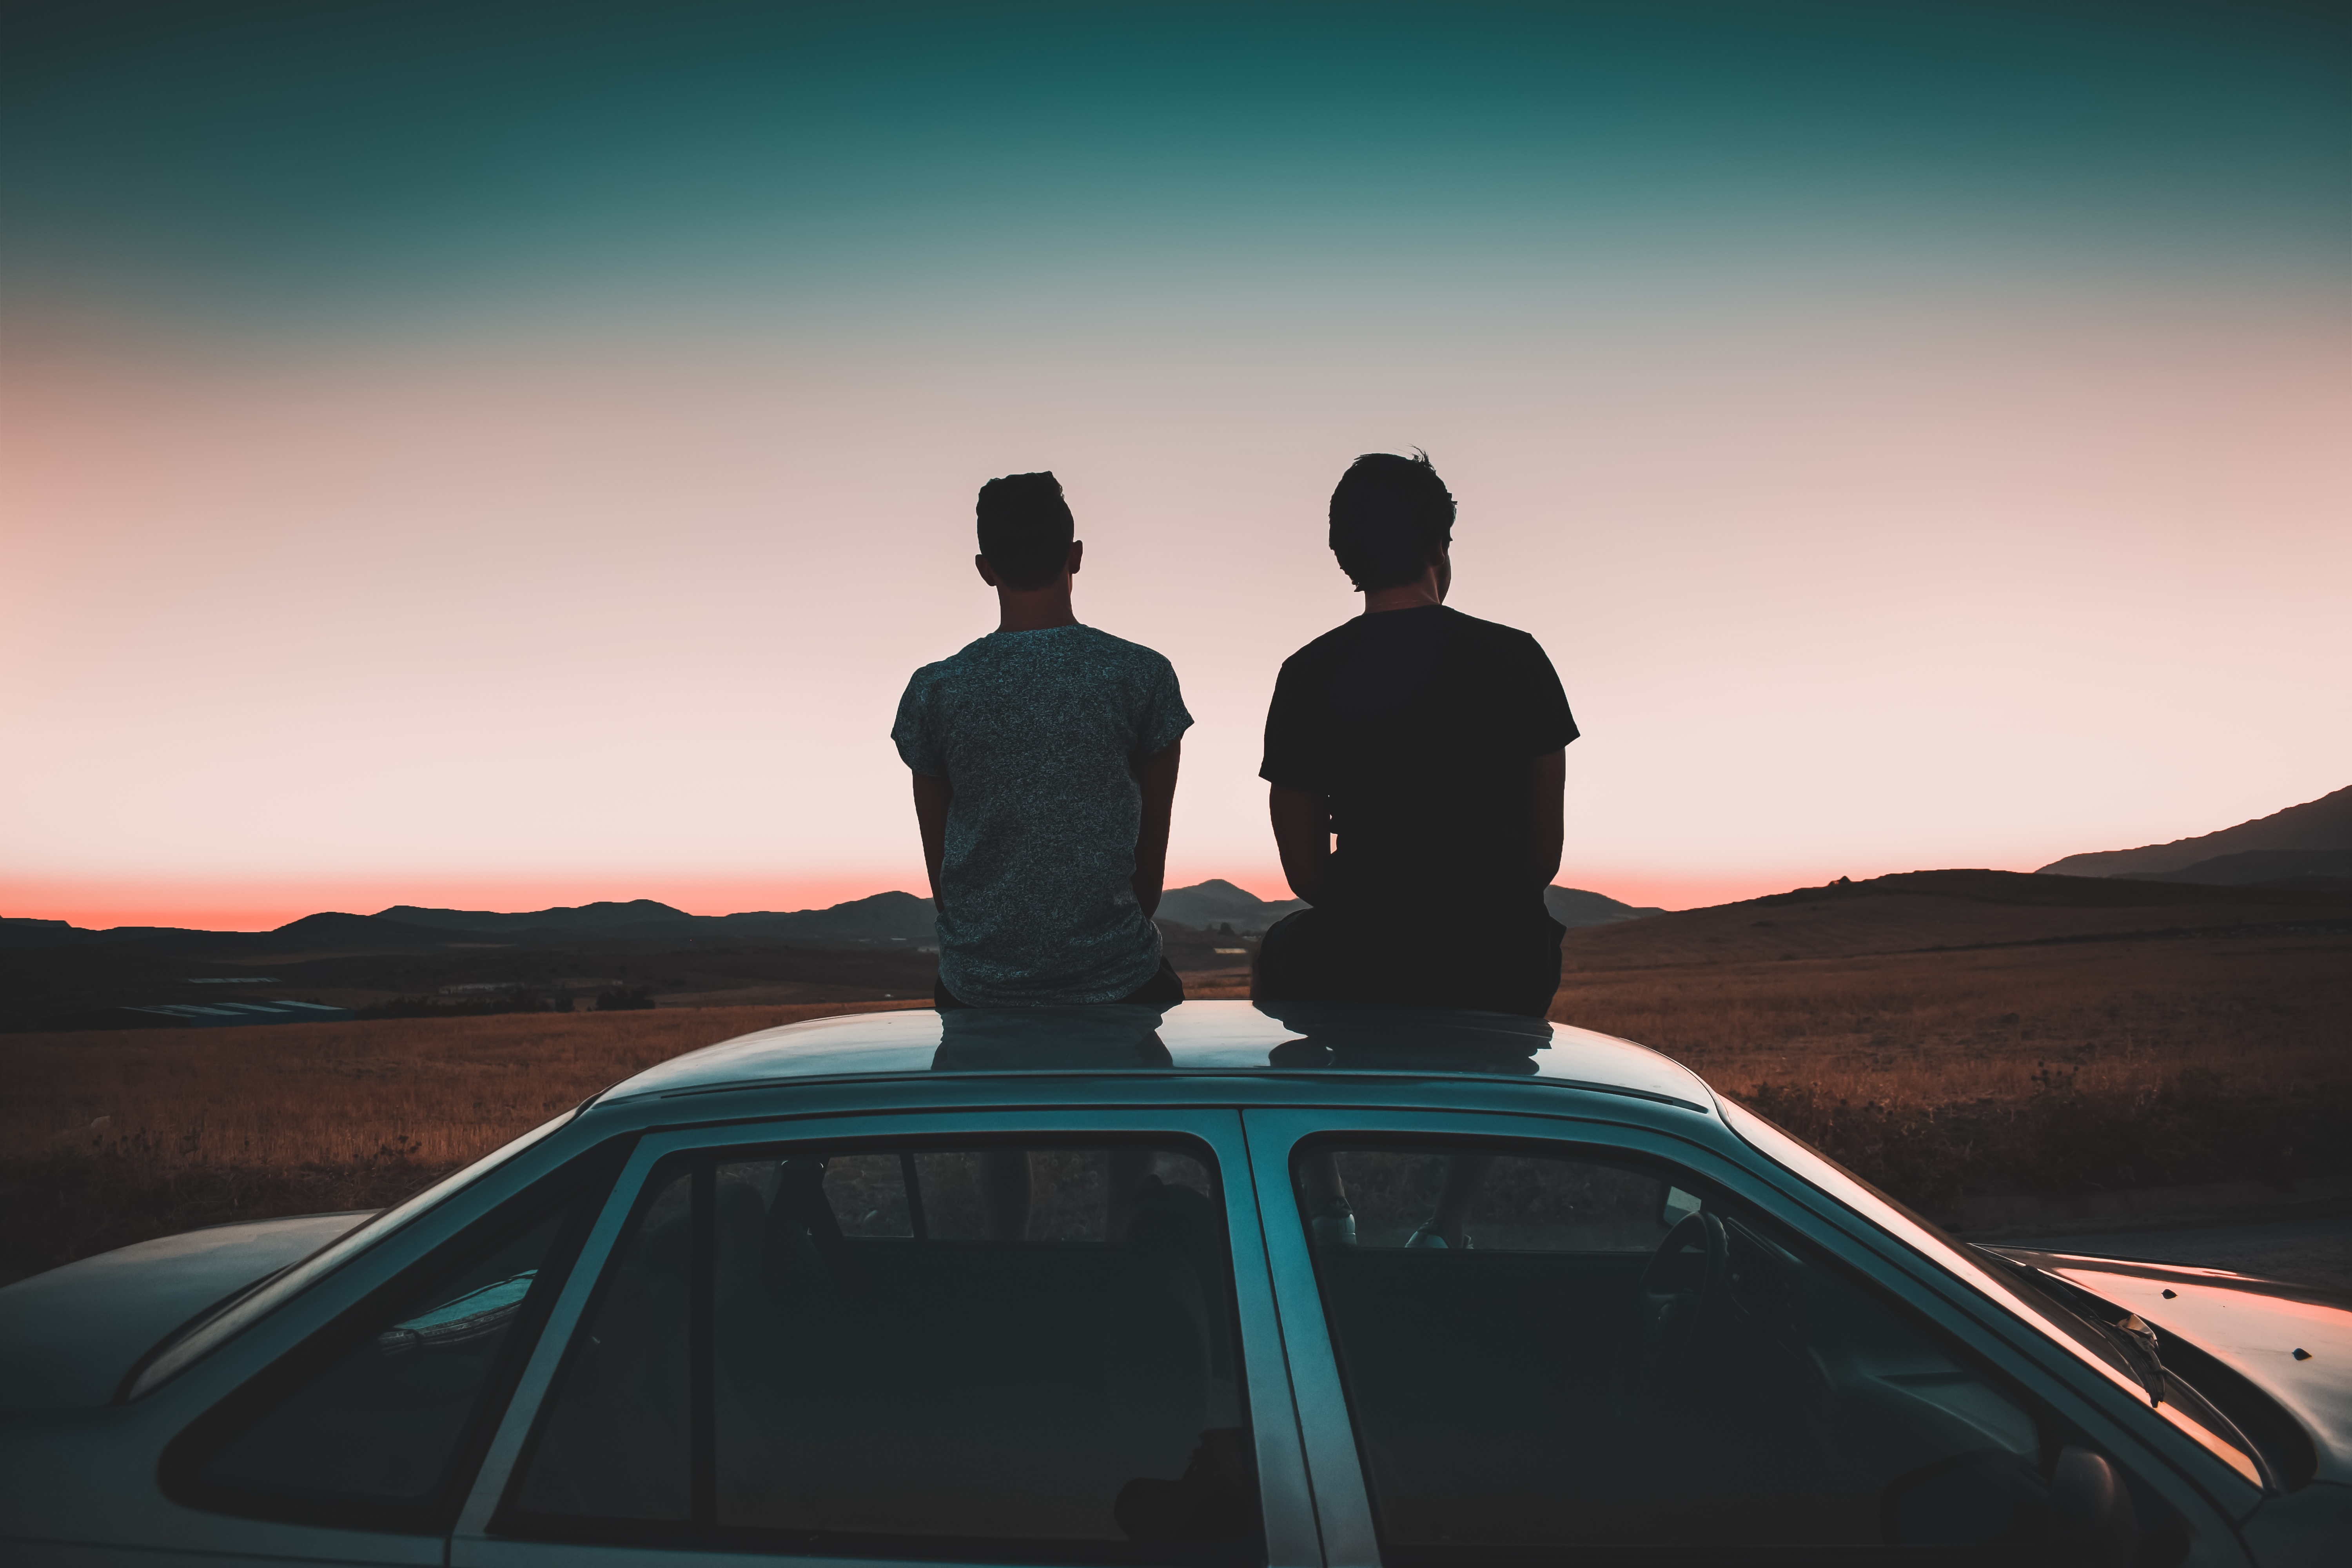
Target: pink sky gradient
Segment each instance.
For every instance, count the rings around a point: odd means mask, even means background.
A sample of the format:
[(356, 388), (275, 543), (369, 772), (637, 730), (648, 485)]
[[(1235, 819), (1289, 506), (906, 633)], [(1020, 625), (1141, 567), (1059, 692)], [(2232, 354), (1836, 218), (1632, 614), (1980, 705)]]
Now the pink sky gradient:
[(1130, 318), (1112, 301), (1013, 301), (995, 315), (877, 324), (859, 309), (597, 331), (548, 321), (233, 340), (19, 320), (0, 377), (1, 914), (259, 928), (318, 909), (411, 903), (509, 909), (651, 896), (698, 913), (802, 907), (921, 883), (904, 776), (886, 735), (906, 675), (990, 629), (992, 604), (969, 568), (971, 492), (992, 475), (1049, 466), (1063, 477), (1088, 546), (1080, 616), (1171, 656), (1194, 713), (1171, 847), (1171, 882), (1221, 876), (1280, 898), (1255, 765), (1265, 702), (1281, 658), (1354, 609), (1320, 536), (1329, 485), (1359, 451), (1426, 447), (1460, 500), (1455, 605), (1537, 633), (1557, 662), (1587, 737), (1571, 749), (1566, 883), (1670, 908), (1927, 866), (2010, 867), (2216, 829), (2352, 783), (2345, 626), (2352, 623), (2352, 313), (2332, 282), (1917, 278), (1902, 289), (1611, 277), (1570, 293), (1530, 280), (1419, 303), (1406, 345), (1353, 330), (1366, 299), (1270, 298), (1228, 313)]

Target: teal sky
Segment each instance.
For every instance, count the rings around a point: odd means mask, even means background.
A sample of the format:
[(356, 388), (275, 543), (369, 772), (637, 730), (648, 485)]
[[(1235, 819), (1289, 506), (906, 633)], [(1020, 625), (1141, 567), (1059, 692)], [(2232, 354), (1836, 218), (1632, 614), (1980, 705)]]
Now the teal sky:
[(397, 902), (516, 908), (647, 895), (700, 910), (793, 907), (921, 881), (903, 775), (884, 735), (905, 676), (992, 624), (969, 562), (971, 494), (1003, 471), (1061, 473), (1089, 544), (1079, 614), (1173, 658), (1193, 711), (1171, 869), (1280, 894), (1255, 749), (1276, 667), (1354, 605), (1321, 544), (1324, 498), (1358, 452), (1426, 447), (1462, 503), (1454, 604), (1535, 632), (1554, 655), (1587, 735), (1571, 752), (1569, 883), (1673, 906), (1922, 866), (2011, 866), (2207, 831), (2341, 787), (2352, 774), (2341, 628), (2352, 616), (2352, 11), (2342, 6), (1880, 5), (923, 6), (76, 4), (0, 6), (0, 685), (15, 763), (0, 773), (0, 908), (12, 914), (247, 923)]
[(1844, 243), (1972, 261), (2341, 266), (2352, 234), (2352, 26), (2342, 7), (1979, 5), (656, 6), (472, 5), (13, 6), (4, 99), (6, 261), (13, 274), (258, 310), (368, 310), (558, 292), (675, 308), (688, 286), (772, 301), (779, 289), (970, 289), (1023, 276), (1247, 289), (1252, 279), (1438, 281), (1454, 265), (1479, 276), (1577, 256), (1684, 259), (1734, 240), (1800, 268)]

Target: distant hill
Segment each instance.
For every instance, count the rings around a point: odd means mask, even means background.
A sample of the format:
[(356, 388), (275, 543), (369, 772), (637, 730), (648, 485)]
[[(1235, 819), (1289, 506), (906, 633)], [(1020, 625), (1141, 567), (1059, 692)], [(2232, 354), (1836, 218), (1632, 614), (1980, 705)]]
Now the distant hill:
[(415, 926), (351, 913), (324, 912), (307, 916), (268, 931), (216, 931), (195, 929), (159, 927), (78, 928), (60, 921), (0, 918), (0, 952), (64, 949), (123, 948), (201, 957), (351, 951), (379, 952), (425, 951), (444, 945), (444, 941)]
[(1237, 934), (1261, 933), (1284, 917), (1307, 906), (1300, 900), (1267, 901), (1223, 879), (1213, 879), (1202, 883), (1164, 891), (1155, 917), (1158, 921), (1210, 930), (1230, 922)]
[(203, 934), (172, 928), (124, 927), (98, 930), (75, 927), (64, 921), (0, 916), (0, 952), (30, 950), (140, 941), (157, 936)]
[(2352, 851), (2352, 785), (2320, 798), (2210, 834), (2138, 848), (2073, 855), (2040, 868), (2038, 874), (2105, 878), (2155, 875), (2189, 870), (2223, 858), (2252, 852)]
[[(896, 890), (813, 910), (695, 916), (654, 900), (607, 901), (526, 912), (479, 911), (395, 906), (372, 916), (328, 911), (306, 916), (268, 931), (219, 931), (135, 926), (90, 931), (54, 920), (0, 918), (0, 952), (121, 946), (194, 956), (340, 952), (401, 952), (493, 945), (598, 949), (614, 944), (691, 947), (785, 944), (810, 946), (929, 945), (934, 940), (931, 903)], [(502, 939), (492, 944), (465, 940), (482, 936)]]
[(1844, 882), (1571, 931), (1562, 949), (1570, 971), (1818, 958), (2192, 931), (2352, 930), (2352, 893), (2287, 887), (2200, 887), (2164, 881), (1955, 869), (1903, 873), (1860, 882)]
[(905, 942), (929, 945), (936, 941), (934, 907), (929, 900), (895, 889), (818, 910), (784, 912), (750, 912), (697, 919), (698, 926), (727, 934), (772, 941), (821, 945), (839, 942)]
[(1546, 889), (1546, 906), (1552, 918), (1571, 930), (1598, 925), (1612, 924), (1666, 913), (1662, 908), (1631, 906), (1594, 892), (1552, 885)]
[[(1162, 921), (1208, 929), (1230, 923), (1236, 934), (1258, 934), (1286, 915), (1307, 906), (1301, 900), (1266, 901), (1223, 879), (1214, 879), (1164, 893), (1156, 918)], [(1629, 921), (1665, 912), (1656, 908), (1630, 906), (1600, 894), (1555, 885), (1546, 890), (1546, 904), (1553, 918), (1570, 929)]]
[(604, 901), (520, 913), (462, 910), (397, 906), (380, 911), (376, 919), (435, 930), (503, 934), (530, 933), (642, 941), (740, 941), (810, 944), (893, 942), (929, 943), (934, 939), (931, 902), (902, 891), (890, 891), (816, 910), (792, 911), (750, 911), (719, 916), (695, 916), (655, 900)]
[(576, 907), (558, 907), (522, 914), (398, 906), (378, 911), (374, 918), (423, 927), (484, 932), (505, 932), (538, 930), (571, 932), (599, 931), (640, 925), (691, 921), (697, 918), (658, 901), (640, 899), (624, 902), (604, 900)]
[[(169, 944), (174, 952), (253, 952), (264, 953), (348, 951), (368, 952), (393, 951), (434, 952), (446, 945), (446, 935), (379, 917), (337, 912), (323, 912), (303, 917), (265, 933), (228, 932), (214, 933), (183, 932), (168, 934), (180, 939)], [(208, 943), (186, 940), (199, 937), (210, 938)]]
[(2322, 882), (2352, 883), (2352, 849), (2323, 850), (2252, 850), (2217, 857), (2176, 870), (2118, 873), (2118, 879), (2155, 880), (2217, 886), (2304, 886)]

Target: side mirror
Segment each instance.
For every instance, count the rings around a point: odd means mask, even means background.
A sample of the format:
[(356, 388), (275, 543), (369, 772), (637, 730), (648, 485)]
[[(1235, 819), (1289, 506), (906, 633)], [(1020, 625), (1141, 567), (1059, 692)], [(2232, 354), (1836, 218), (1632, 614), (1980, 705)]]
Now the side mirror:
[(1669, 1184), (1662, 1197), (1658, 1217), (1659, 1226), (1669, 1231), (1689, 1215), (1701, 1212), (1704, 1201), (1698, 1196)]
[(1986, 1449), (1962, 1454), (1899, 1479), (1888, 1490), (1882, 1504), (1886, 1542), (1900, 1546), (1990, 1546), (2000, 1543), (2048, 1541), (2049, 1552), (2030, 1559), (2080, 1568), (2130, 1568), (2141, 1542), (2126, 1481), (2111, 1461), (2085, 1448), (2064, 1447), (2048, 1482), (2026, 1458), (2002, 1450)]
[(2107, 1458), (2071, 1445), (2062, 1450), (2049, 1488), (2054, 1538), (2062, 1561), (2081, 1564), (2083, 1568), (2129, 1568), (2137, 1552), (2139, 1532), (2127, 1486), (2121, 1474)]

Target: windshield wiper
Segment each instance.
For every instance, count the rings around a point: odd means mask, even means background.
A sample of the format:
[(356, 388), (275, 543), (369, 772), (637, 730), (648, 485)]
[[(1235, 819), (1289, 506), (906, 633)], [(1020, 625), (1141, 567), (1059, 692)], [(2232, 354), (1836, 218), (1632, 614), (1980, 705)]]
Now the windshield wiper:
[(2135, 1367), (2135, 1372), (2149, 1393), (2151, 1406), (2161, 1405), (2167, 1374), (2158, 1352), (2158, 1335), (2137, 1314), (2126, 1311), (2112, 1324), (2103, 1324), (2126, 1350), (2126, 1361), (2135, 1356), (2145, 1358), (2147, 1370), (2144, 1375)]
[(1999, 1262), (2042, 1290), (2072, 1315), (2096, 1329), (2116, 1349), (2125, 1367), (2149, 1395), (2151, 1407), (2162, 1405), (2168, 1373), (2161, 1361), (2156, 1331), (2137, 1314), (2116, 1307), (2049, 1270), (2023, 1263), (1979, 1247), (1979, 1251)]

